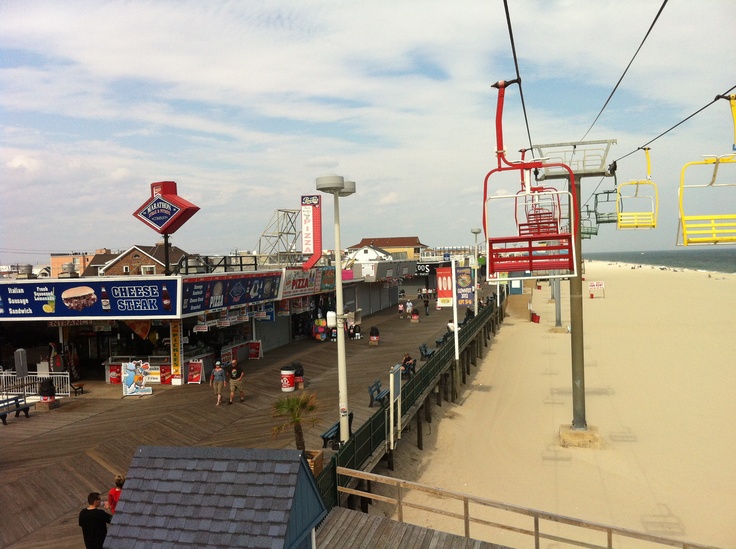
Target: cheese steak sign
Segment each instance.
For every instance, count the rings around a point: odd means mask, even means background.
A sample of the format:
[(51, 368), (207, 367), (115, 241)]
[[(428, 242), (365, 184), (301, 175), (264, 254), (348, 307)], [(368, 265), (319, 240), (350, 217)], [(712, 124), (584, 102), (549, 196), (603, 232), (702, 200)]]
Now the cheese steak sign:
[(128, 277), (122, 278), (105, 277), (101, 278), (59, 280), (55, 279), (37, 279), (0, 283), (0, 300), (4, 305), (0, 310), (0, 320), (35, 320), (76, 321), (80, 319), (123, 319), (143, 317), (150, 319), (175, 317), (177, 313), (176, 306), (179, 293), (179, 282), (177, 278)]

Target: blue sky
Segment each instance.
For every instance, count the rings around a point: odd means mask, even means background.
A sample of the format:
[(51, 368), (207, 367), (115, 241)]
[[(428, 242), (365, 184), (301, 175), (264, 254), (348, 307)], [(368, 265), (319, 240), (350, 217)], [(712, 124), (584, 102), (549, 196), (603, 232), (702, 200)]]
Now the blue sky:
[[(131, 215), (150, 195), (150, 182), (175, 179), (180, 195), (202, 208), (171, 240), (189, 252), (218, 254), (254, 248), (276, 210), (298, 208), (300, 195), (315, 192), (315, 177), (333, 172), (356, 180), (357, 194), (341, 201), (342, 241), (346, 247), (364, 237), (417, 236), (430, 247), (472, 244), (471, 228), (481, 224), (484, 175), (495, 166), (495, 81), (516, 76), (502, 1), (376, 1), (365, 3), (298, 1), (200, 2), (176, 1), (26, 2), (7, 0), (0, 4), (0, 182), (3, 198), (0, 208), (0, 263), (44, 263), (51, 252), (82, 251), (154, 243), (159, 236)], [(645, 34), (661, 5), (659, 0), (509, 1), (532, 140), (536, 143), (577, 141), (586, 133)], [(736, 3), (730, 0), (670, 1), (612, 101), (586, 139), (617, 139), (610, 160), (626, 155), (735, 85)], [(606, 225), (583, 248), (590, 251), (664, 249), (674, 246), (677, 226), (677, 190), (681, 166), (704, 155), (730, 152), (734, 128), (727, 102), (721, 101), (652, 145), (652, 178), (660, 187), (660, 224), (655, 231), (618, 231)], [(517, 87), (508, 90), (504, 140), (510, 152), (528, 145)], [(619, 162), (619, 180), (641, 179), (646, 175), (642, 152)], [(326, 248), (333, 239), (331, 198), (327, 197), (324, 218)], [(583, 181), (583, 198), (589, 196), (600, 180)]]

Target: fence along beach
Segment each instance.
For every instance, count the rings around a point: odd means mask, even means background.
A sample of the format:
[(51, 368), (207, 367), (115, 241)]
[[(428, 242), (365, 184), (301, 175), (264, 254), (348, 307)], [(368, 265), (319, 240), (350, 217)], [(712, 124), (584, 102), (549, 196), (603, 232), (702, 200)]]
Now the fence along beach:
[[(547, 283), (525, 289), (523, 306), (510, 307), (505, 324), (456, 405), (446, 402), (432, 412), (442, 417), (425, 428), (425, 451), (405, 442), (398, 446), (395, 471), (376, 472), (433, 486), (599, 523), (723, 548), (736, 546), (736, 499), (732, 493), (736, 482), (736, 432), (731, 425), (736, 409), (733, 389), (736, 385), (736, 275), (644, 265), (586, 261), (584, 292), (589, 281), (604, 281), (605, 295), (584, 296), (586, 415), (588, 424), (599, 429), (604, 443), (601, 450), (560, 447), (557, 434), (560, 426), (572, 422), (570, 339), (563, 329), (555, 331), (555, 309)], [(520, 548), (533, 546), (530, 537), (472, 526), (471, 537)], [(462, 534), (462, 521), (412, 509), (404, 520)], [(562, 325), (569, 323), (568, 284), (562, 283)], [(541, 323), (531, 323), (525, 301), (530, 299)], [(413, 492), (408, 497), (421, 502), (423, 495)]]

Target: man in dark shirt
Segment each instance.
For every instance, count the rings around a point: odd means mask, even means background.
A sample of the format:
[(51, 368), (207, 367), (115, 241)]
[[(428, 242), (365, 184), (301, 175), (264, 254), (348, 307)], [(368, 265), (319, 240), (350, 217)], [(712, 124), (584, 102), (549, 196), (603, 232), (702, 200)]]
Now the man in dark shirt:
[(230, 388), (230, 398), (228, 404), (232, 404), (235, 397), (236, 392), (240, 392), (240, 399), (241, 403), (245, 400), (244, 371), (240, 368), (236, 359), (233, 359), (228, 369), (228, 373)]
[(84, 541), (86, 549), (102, 549), (107, 532), (107, 526), (111, 521), (112, 516), (101, 508), (99, 508), (102, 504), (100, 493), (93, 492), (88, 495), (88, 500), (89, 506), (81, 511), (79, 515), (79, 526), (82, 528)]

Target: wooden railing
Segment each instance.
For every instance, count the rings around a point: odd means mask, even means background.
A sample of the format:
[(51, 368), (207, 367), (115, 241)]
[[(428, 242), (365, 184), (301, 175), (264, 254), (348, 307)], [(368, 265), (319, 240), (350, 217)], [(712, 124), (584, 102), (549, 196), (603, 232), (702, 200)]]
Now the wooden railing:
[[(471, 523), (533, 537), (535, 549), (539, 549), (541, 540), (545, 539), (564, 544), (593, 549), (614, 549), (614, 542), (624, 538), (645, 542), (642, 547), (672, 546), (687, 549), (717, 549), (712, 547), (582, 520), (522, 507), (458, 492), (444, 490), (413, 482), (337, 466), (336, 470), (338, 481), (338, 492), (395, 506), (397, 521), (404, 522), (404, 509), (411, 508), (460, 520), (464, 524), (464, 537), (471, 538)], [(482, 515), (487, 509), (495, 509), (519, 517), (528, 517), (530, 523), (527, 527), (512, 524), (512, 518), (490, 520)], [(373, 493), (346, 486), (361, 485), (351, 481), (368, 481), (373, 488), (377, 484), (388, 487), (388, 492), (395, 491), (395, 496)], [(433, 506), (412, 502), (406, 498), (410, 491), (421, 492), (435, 498), (438, 505)], [(541, 525), (546, 523), (570, 526), (572, 532), (561, 535), (543, 531)], [(448, 500), (455, 500), (462, 505), (463, 513), (449, 511)], [(604, 539), (596, 542), (596, 535)]]

